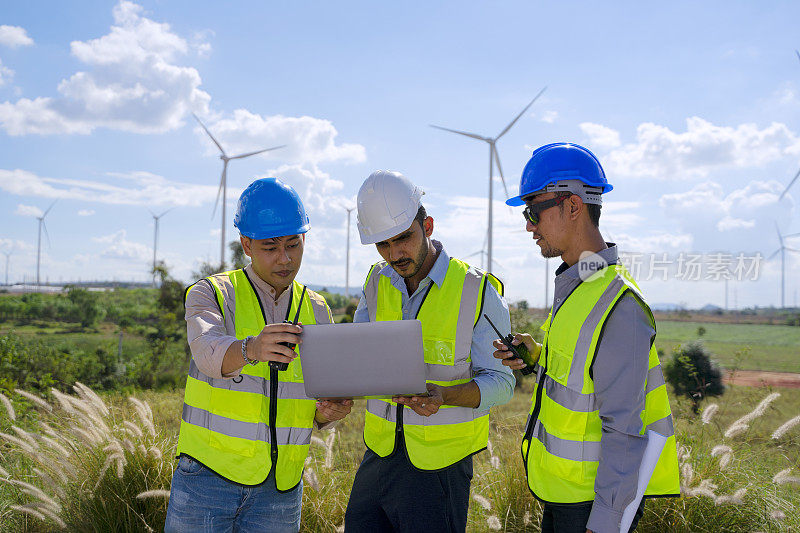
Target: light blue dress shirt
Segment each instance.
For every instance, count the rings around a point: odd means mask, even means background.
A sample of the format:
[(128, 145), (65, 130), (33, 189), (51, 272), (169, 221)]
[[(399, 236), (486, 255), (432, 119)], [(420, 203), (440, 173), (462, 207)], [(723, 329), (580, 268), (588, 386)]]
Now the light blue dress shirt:
[[(478, 385), (481, 395), (480, 409), (486, 409), (509, 402), (513, 395), (515, 380), (512, 371), (493, 356), (494, 348), (492, 343), (498, 336), (482, 315), (474, 327), (471, 348), (471, 356), (474, 382)], [(444, 280), (450, 259), (439, 241), (432, 241), (438, 252), (438, 256), (428, 275), (422, 280), (414, 293), (409, 297), (404, 279), (388, 264), (378, 274), (390, 278), (391, 284), (400, 291), (402, 298), (402, 319), (413, 319), (421, 306), (430, 283), (436, 283), (440, 288)], [(485, 290), (483, 311), (503, 334), (511, 331), (510, 318), (507, 304), (490, 283)], [(354, 322), (369, 322), (369, 309), (362, 289), (361, 297), (354, 315)]]

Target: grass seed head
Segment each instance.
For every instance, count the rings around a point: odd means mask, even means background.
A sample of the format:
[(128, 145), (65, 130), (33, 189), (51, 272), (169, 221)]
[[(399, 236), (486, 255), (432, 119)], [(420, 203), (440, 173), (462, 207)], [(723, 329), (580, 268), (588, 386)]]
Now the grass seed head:
[(16, 414), (13, 406), (11, 402), (4, 394), (0, 393), (0, 402), (2, 402), (9, 417), (12, 421), (16, 421)]
[(487, 511), (491, 510), (491, 504), (488, 499), (481, 495), (476, 493), (477, 494), (473, 494), (472, 498), (482, 507)]
[(136, 495), (136, 498), (141, 500), (151, 498), (164, 498), (168, 499), (170, 496), (170, 491), (161, 489), (159, 490), (151, 490), (142, 492)]
[(487, 517), (487, 524), (490, 530), (493, 530), (498, 531), (502, 529), (502, 525), (498, 517), (494, 515)]
[(22, 389), (17, 388), (15, 391), (18, 394), (29, 400), (35, 404), (49, 412), (52, 412), (52, 406), (43, 399), (36, 395)]
[(703, 424), (709, 424), (711, 421), (714, 415), (718, 412), (719, 408), (718, 404), (713, 403), (708, 405), (703, 411), (701, 418)]
[(771, 438), (777, 440), (781, 438), (788, 432), (793, 428), (800, 425), (800, 415), (792, 418), (786, 422), (774, 431)]

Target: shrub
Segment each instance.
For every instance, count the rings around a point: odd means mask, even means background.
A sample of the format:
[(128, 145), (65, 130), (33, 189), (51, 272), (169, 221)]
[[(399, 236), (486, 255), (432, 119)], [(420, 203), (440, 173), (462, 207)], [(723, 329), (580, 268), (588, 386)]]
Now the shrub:
[(718, 396), (724, 394), (724, 386), (722, 376), (722, 372), (717, 364), (712, 360), (711, 355), (700, 341), (694, 341), (681, 346), (673, 352), (671, 361), (664, 366), (664, 373), (666, 381), (672, 385), (676, 394), (688, 397), (692, 402), (693, 413), (697, 414), (700, 400), (708, 396)]

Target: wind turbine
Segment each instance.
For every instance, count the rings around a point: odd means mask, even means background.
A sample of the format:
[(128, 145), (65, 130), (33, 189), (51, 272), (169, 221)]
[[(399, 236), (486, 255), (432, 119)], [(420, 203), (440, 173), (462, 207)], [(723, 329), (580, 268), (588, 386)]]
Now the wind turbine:
[(496, 142), (509, 131), (517, 121), (541, 95), (546, 89), (546, 87), (540, 91), (518, 115), (495, 137), (486, 137), (473, 133), (451, 129), (433, 125), (431, 127), (469, 137), (478, 140), (489, 143), (489, 186), (488, 209), (488, 259), (487, 264), (490, 268), (492, 264), (493, 236), (492, 226), (493, 218), (493, 167), (496, 162), (507, 198), (509, 197), (500, 162), (496, 147)]
[(346, 272), (345, 295), (349, 301), (349, 264), (350, 252), (350, 233), (351, 215), (352, 211), (356, 209), (355, 207), (350, 208), (344, 207), (347, 212), (347, 233), (346, 256)]
[(234, 156), (228, 156), (220, 144), (197, 116), (196, 114), (191, 113), (221, 152), (220, 158), (223, 162), (223, 168), (217, 196), (212, 214), (212, 219), (215, 214), (217, 205), (220, 201), (220, 192), (222, 196), (221, 239), (221, 247), (220, 266), (224, 270), (225, 260), (225, 249), (226, 245), (225, 240), (226, 204), (227, 180), (227, 167), (230, 160), (247, 158), (251, 156), (285, 147), (284, 145), (241, 154)]
[(780, 252), (781, 256), (781, 308), (785, 308), (785, 251), (800, 252), (799, 250), (785, 246), (784, 241), (784, 237), (791, 237), (797, 235), (797, 234), (782, 236), (776, 222), (775, 226), (777, 235), (781, 246), (767, 258), (767, 262)]
[(41, 241), (41, 236), (43, 227), (46, 236), (49, 244), (49, 237), (44, 220), (47, 215), (57, 201), (56, 199), (40, 217), (35, 217), (39, 220), (38, 229), (37, 256), (36, 285), (40, 287), (40, 263)]
[(8, 286), (9, 284), (9, 262), (12, 251), (5, 251), (3, 252), (6, 257), (5, 280), (5, 285)]
[[(465, 259), (476, 255), (480, 255), (481, 259), (481, 263), (480, 268), (484, 270), (484, 260), (487, 255), (486, 249), (487, 245), (488, 231), (484, 239), (481, 249), (468, 255), (464, 257)], [(501, 267), (502, 268), (506, 268), (499, 262), (493, 259), (492, 263)], [(486, 267), (486, 270), (491, 271), (491, 268)]]
[(152, 267), (153, 275), (153, 287), (157, 286), (156, 285), (156, 257), (158, 240), (159, 228), (159, 221), (161, 217), (162, 217), (174, 208), (171, 208), (158, 215), (149, 210), (154, 220), (154, 236), (153, 259), (153, 263)]

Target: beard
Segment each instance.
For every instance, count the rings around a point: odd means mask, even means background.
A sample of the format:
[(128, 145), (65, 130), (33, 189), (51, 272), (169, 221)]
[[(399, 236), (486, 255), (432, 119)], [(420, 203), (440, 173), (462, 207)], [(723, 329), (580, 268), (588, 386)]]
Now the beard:
[[(396, 272), (405, 279), (413, 278), (421, 269), (427, 256), (428, 252), (427, 240), (424, 239), (414, 259), (407, 258), (391, 263)], [(398, 266), (402, 266), (404, 269), (410, 266), (409, 270), (406, 273), (402, 273), (397, 270)]]
[(550, 245), (542, 237), (543, 245), (539, 247), (541, 248), (541, 255), (545, 258), (551, 258), (558, 257), (563, 255), (564, 251), (554, 247)]

